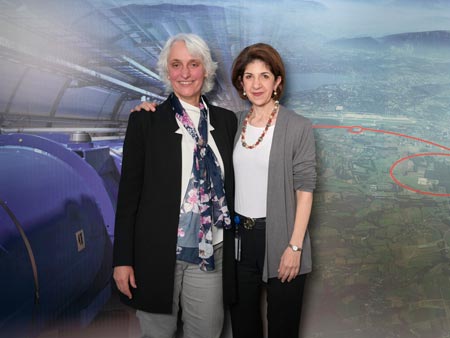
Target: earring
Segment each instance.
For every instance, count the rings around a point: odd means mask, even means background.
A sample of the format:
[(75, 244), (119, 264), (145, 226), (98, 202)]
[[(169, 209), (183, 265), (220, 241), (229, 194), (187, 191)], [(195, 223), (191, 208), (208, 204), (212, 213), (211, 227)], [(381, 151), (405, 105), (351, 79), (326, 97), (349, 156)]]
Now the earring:
[(244, 89), (243, 94), (243, 96), (246, 96), (246, 93)]
[(274, 90), (273, 95), (274, 97), (277, 96), (277, 92), (278, 91)]

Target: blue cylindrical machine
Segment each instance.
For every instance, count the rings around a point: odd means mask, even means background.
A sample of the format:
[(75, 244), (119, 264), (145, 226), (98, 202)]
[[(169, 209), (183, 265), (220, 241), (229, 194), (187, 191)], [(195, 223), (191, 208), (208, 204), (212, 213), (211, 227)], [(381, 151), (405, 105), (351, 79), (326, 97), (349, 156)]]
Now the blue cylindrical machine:
[(113, 201), (97, 171), (82, 157), (64, 145), (42, 137), (24, 134), (0, 135), (0, 337), (32, 337), (44, 328), (65, 319), (81, 324), (88, 322), (109, 297), (112, 268), (112, 240), (114, 213)]

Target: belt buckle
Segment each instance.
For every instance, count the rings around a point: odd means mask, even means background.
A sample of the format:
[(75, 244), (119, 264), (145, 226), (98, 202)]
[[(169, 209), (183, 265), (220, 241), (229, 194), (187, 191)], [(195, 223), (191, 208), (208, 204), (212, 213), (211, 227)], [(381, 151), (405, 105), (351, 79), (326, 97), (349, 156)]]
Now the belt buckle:
[(248, 230), (252, 230), (255, 225), (255, 220), (252, 218), (245, 218), (244, 222), (243, 223), (243, 227)]

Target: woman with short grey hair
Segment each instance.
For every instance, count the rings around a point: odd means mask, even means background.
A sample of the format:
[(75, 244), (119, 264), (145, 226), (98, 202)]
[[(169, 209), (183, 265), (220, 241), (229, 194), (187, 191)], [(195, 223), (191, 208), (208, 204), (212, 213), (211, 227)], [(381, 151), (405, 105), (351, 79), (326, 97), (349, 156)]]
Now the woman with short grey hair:
[(192, 34), (178, 34), (166, 42), (159, 59), (158, 65), (162, 80), (166, 83), (171, 95), (151, 115), (144, 110), (135, 111), (130, 114), (123, 150), (123, 160), (116, 215), (114, 249), (114, 279), (124, 302), (137, 310), (143, 337), (154, 338), (172, 338), (176, 336), (178, 317), (180, 310), (184, 338), (220, 338), (224, 320), (224, 304), (230, 304), (234, 299), (234, 232), (232, 228), (233, 196), (234, 179), (232, 165), (232, 150), (237, 121), (233, 112), (210, 104), (203, 94), (212, 89), (217, 65), (212, 60), (208, 46), (200, 37)]
[(173, 44), (179, 41), (183, 41), (190, 54), (199, 56), (202, 60), (206, 73), (206, 77), (203, 83), (202, 92), (205, 94), (211, 91), (214, 87), (215, 73), (217, 69), (217, 63), (212, 60), (211, 53), (209, 48), (205, 41), (195, 34), (180, 33), (168, 39), (160, 54), (157, 66), (161, 81), (165, 84), (167, 93), (173, 90), (171, 82), (168, 76), (168, 57)]

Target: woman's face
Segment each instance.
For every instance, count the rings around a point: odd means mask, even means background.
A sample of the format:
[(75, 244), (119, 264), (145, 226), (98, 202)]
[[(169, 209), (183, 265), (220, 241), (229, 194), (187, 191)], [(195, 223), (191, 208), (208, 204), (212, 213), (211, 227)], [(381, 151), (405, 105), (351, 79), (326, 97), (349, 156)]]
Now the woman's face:
[(207, 74), (202, 62), (200, 58), (192, 56), (187, 49), (184, 41), (176, 41), (171, 48), (168, 59), (168, 76), (174, 91), (178, 98), (194, 106), (198, 106), (204, 80)]
[(281, 81), (281, 77), (279, 75), (276, 79), (267, 64), (260, 60), (254, 60), (246, 66), (242, 79), (242, 85), (247, 97), (252, 104), (256, 106), (264, 106), (272, 100), (272, 95)]

